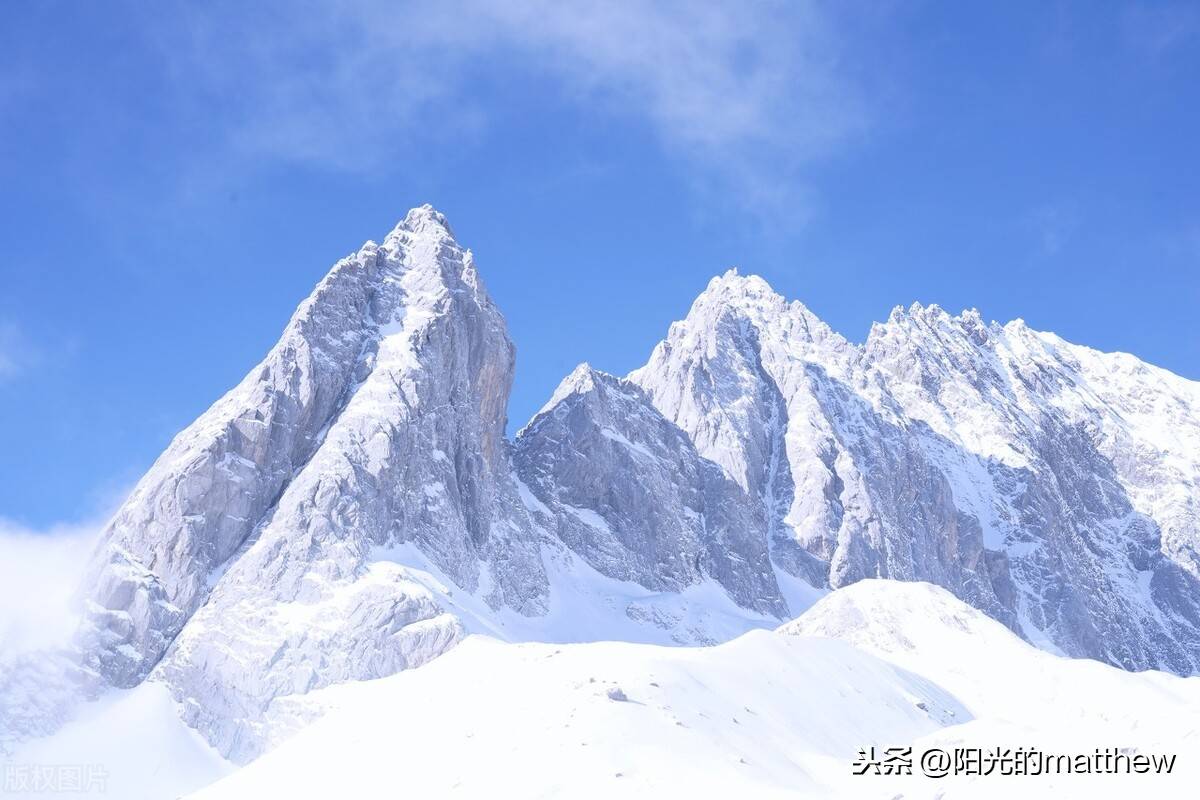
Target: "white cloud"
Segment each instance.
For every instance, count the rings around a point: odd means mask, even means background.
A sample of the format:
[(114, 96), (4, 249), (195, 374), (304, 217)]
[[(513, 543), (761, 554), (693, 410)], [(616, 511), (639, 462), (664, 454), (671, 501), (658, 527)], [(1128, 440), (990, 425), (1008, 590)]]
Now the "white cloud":
[(826, 151), (858, 123), (857, 115), (848, 99), (848, 87), (836, 76), (832, 31), (813, 3), (797, 3), (785, 12), (783, 6), (771, 4), (583, 3), (569, 4), (540, 1), (489, 6), (494, 18), (482, 27), (540, 57), (584, 93), (611, 93), (624, 105), (647, 116), (667, 142), (706, 159), (728, 155), (728, 149), (748, 145), (770, 146), (799, 159)]
[(643, 116), (656, 131), (665, 150), (704, 172), (701, 180), (716, 179), (719, 189), (735, 190), (744, 202), (760, 210), (796, 202), (801, 198), (786, 188), (796, 170), (838, 148), (864, 126), (864, 113), (854, 88), (838, 69), (838, 45), (832, 22), (815, 3), (774, 4), (620, 3), (593, 2), (578, 4), (533, 2), (496, 5), (497, 25), (511, 41), (547, 63), (587, 102), (596, 97), (611, 99), (609, 104)]
[(792, 3), (570, 2), (526, 0), (498, 3), (463, 0), (447, 3), (311, 3), (270, 8), (257, 4), (194, 9), (187, 16), (158, 19), (154, 31), (198, 127), (228, 116), (224, 137), (234, 151), (256, 159), (298, 161), (335, 169), (368, 171), (405, 157), (419, 158), (424, 143), (472, 141), (488, 125), (488, 99), (471, 94), (472, 81), (490, 65), (517, 66), (547, 77), (586, 112), (624, 116), (649, 126), (664, 150), (703, 185), (733, 191), (755, 206), (796, 200), (786, 187), (806, 165), (838, 149), (864, 128), (866, 117), (859, 93), (844, 71), (838, 26), (822, 4), (805, 0)]
[(73, 601), (88, 557), (96, 544), (102, 524), (96, 523), (56, 525), (43, 530), (34, 530), (0, 517), (0, 659), (12, 657), (20, 653), (66, 643), (79, 620)]

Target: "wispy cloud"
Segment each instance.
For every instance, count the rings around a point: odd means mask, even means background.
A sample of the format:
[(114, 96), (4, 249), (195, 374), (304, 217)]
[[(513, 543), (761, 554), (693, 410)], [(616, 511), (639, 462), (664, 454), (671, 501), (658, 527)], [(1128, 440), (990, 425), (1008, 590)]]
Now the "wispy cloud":
[(666, 154), (698, 180), (738, 194), (751, 206), (784, 205), (801, 199), (804, 167), (840, 148), (866, 128), (867, 116), (860, 93), (843, 68), (843, 46), (836, 19), (819, 3), (803, 0), (794, 3), (570, 2), (527, 0), (500, 3), (463, 1), (434, 4), (361, 2), (193, 7), (187, 16), (160, 17), (148, 29), (167, 59), (186, 112), (202, 127), (213, 125), (215, 109), (222, 128), (210, 138), (246, 158), (269, 162), (300, 162), (329, 169), (371, 171), (403, 157), (418, 157), (420, 145), (431, 140), (470, 141), (489, 125), (488, 98), (471, 91), (483, 65), (517, 65), (555, 82), (584, 112), (625, 117), (648, 127)]
[(1152, 57), (1162, 57), (1186, 43), (1200, 41), (1200, 10), (1192, 3), (1159, 2), (1150, 4), (1144, 3), (1133, 4), (1126, 9), (1123, 20), (1123, 28), (1126, 40), (1134, 48)]
[(1044, 203), (1027, 214), (1023, 221), (1025, 226), (1031, 231), (1036, 238), (1038, 252), (1045, 257), (1055, 257), (1068, 245), (1078, 232), (1083, 220), (1081, 212), (1077, 204), (1073, 202)]
[(30, 362), (32, 355), (32, 351), (19, 326), (12, 322), (0, 320), (0, 382), (9, 379), (19, 374)]
[(67, 644), (79, 623), (79, 593), (87, 564), (100, 540), (102, 530), (133, 488), (130, 484), (104, 484), (88, 494), (89, 512), (77, 521), (54, 522), (38, 526), (25, 524), (0, 515), (0, 663), (28, 652)]
[(13, 657), (21, 653), (65, 643), (75, 628), (78, 617), (73, 601), (87, 558), (96, 542), (102, 523), (97, 521), (75, 524), (60, 524), (37, 530), (0, 518), (0, 659)]
[[(854, 88), (838, 69), (838, 39), (831, 22), (815, 3), (777, 4), (599, 3), (572, 4), (533, 2), (495, 5), (495, 22), (483, 27), (527, 51), (572, 86), (583, 104), (600, 99), (608, 110), (618, 109), (645, 117), (668, 152), (749, 189), (760, 180), (780, 179), (792, 170), (839, 147), (864, 125), (865, 115)], [(771, 194), (758, 187), (753, 194), (760, 198)]]

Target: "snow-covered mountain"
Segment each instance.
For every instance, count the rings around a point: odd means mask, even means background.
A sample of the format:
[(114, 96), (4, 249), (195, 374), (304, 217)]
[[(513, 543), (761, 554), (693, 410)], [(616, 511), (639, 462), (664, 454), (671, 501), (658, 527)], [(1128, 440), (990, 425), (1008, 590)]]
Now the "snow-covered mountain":
[(664, 418), (638, 386), (582, 365), (563, 381), (551, 399), (517, 437), (516, 462), (519, 473), (540, 504), (549, 508), (557, 536), (599, 572), (658, 591), (677, 592), (706, 580), (714, 580), (739, 606), (776, 617), (788, 617), (788, 606), (776, 582), (769, 559), (761, 510), (716, 464), (701, 457), (684, 432)]
[(515, 354), (503, 320), (478, 279), (470, 253), (456, 244), (440, 214), (425, 207), (414, 211), (378, 245), (371, 243), (337, 264), (291, 319), (280, 341), (246, 379), (174, 440), (112, 521), (94, 567), (84, 648), (89, 664), (116, 686), (131, 686), (151, 674), (169, 685), (186, 718), (229, 755), (245, 759), (258, 752), (268, 714), (287, 715), (285, 699), (340, 681), (377, 677), (422, 664), (453, 646), (463, 635), (462, 625), (402, 566), (377, 557), (379, 549), (405, 542), (418, 550), (462, 591), (477, 595), (491, 608), (507, 607), (532, 616), (546, 612), (548, 582), (538, 546), (540, 532), (520, 499), (503, 434)]
[(71, 650), (0, 673), (0, 744), (47, 732), (75, 714), (78, 700), (117, 686), (163, 688), (183, 718), (225, 757), (248, 762), (321, 715), (330, 686), (391, 675), (439, 658), (472, 632), (510, 641), (711, 644), (794, 618), (827, 591), (875, 577), (935, 583), (1042, 648), (1131, 668), (1200, 672), (1200, 386), (1122, 355), (1100, 354), (1015, 323), (986, 325), (974, 311), (953, 318), (935, 306), (897, 310), (860, 345), (846, 341), (803, 307), (780, 298), (760, 279), (731, 272), (714, 280), (638, 371), (623, 379), (581, 365), (511, 443), (503, 435), (515, 354), (502, 317), (443, 216), (428, 206), (413, 210), (390, 234), (338, 263), (297, 311), (265, 361), (172, 442), (112, 519), (83, 584), (85, 620)]
[(1069, 655), (1094, 658), (1130, 669), (1161, 668), (1188, 675), (1200, 669), (1200, 386), (1123, 354), (1102, 354), (1032, 330), (1023, 323), (985, 324), (974, 310), (953, 317), (936, 306), (897, 309), (858, 347), (834, 333), (797, 302), (787, 303), (758, 278), (730, 272), (714, 280), (631, 380), (643, 387), (663, 414), (687, 433), (701, 455), (716, 462), (763, 507), (775, 565), (810, 578), (815, 558), (833, 588), (873, 576), (938, 583), (1028, 638)]

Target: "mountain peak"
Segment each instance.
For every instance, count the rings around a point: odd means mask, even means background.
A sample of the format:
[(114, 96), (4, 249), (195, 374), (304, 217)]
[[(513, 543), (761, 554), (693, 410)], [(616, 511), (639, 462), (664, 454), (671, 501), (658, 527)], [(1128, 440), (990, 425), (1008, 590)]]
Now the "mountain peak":
[(569, 374), (561, 381), (546, 404), (537, 412), (536, 417), (551, 410), (568, 397), (578, 394), (585, 394), (595, 390), (600, 387), (618, 385), (624, 382), (621, 378), (594, 368), (587, 362), (582, 362)]
[(938, 329), (957, 329), (980, 345), (987, 340), (988, 325), (977, 308), (964, 309), (955, 317), (936, 303), (925, 305), (915, 301), (907, 309), (898, 305), (893, 308), (885, 324), (874, 323), (867, 341), (887, 335), (888, 330), (898, 327), (909, 329), (915, 323), (919, 327)]
[[(560, 383), (559, 390), (565, 390), (565, 393), (590, 390), (593, 386), (597, 376), (601, 373), (585, 361), (576, 366)], [(558, 390), (554, 394), (559, 394)]]
[(706, 299), (721, 299), (726, 300), (783, 302), (782, 296), (776, 293), (766, 280), (755, 274), (744, 275), (740, 273), (737, 267), (732, 267), (721, 275), (713, 277), (702, 294), (697, 298), (697, 302)]
[(408, 211), (403, 220), (398, 223), (389, 236), (391, 238), (403, 233), (416, 234), (427, 234), (439, 237), (454, 239), (454, 234), (447, 217), (429, 204), (424, 204)]
[(933, 303), (926, 305), (915, 301), (907, 308), (897, 304), (891, 311), (887, 321), (890, 324), (902, 323), (910, 320), (931, 324), (950, 319), (950, 314), (943, 309), (939, 304)]

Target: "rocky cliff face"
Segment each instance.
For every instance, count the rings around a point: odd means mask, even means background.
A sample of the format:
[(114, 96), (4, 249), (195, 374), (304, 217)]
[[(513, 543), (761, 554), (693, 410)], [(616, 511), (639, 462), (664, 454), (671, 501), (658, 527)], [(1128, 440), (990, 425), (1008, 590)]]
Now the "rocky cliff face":
[(0, 742), (46, 730), (64, 719), (77, 686), (130, 686), (148, 678), (167, 683), (185, 718), (228, 756), (247, 761), (320, 710), (309, 696), (334, 683), (384, 676), (434, 659), (473, 629), (512, 639), (712, 642), (796, 616), (824, 590), (875, 577), (936, 583), (1040, 646), (1129, 668), (1200, 672), (1200, 386), (1125, 356), (1100, 354), (1016, 323), (988, 324), (972, 311), (953, 318), (935, 306), (898, 309), (860, 345), (847, 342), (798, 303), (783, 300), (760, 279), (731, 272), (714, 280), (641, 368), (623, 380), (582, 365), (510, 444), (502, 435), (515, 355), (502, 318), (442, 215), (425, 206), (411, 212), (388, 236), (338, 263), (297, 311), (265, 361), (172, 442), (111, 521), (84, 586), (86, 614), (71, 666), (60, 655), (41, 689), (29, 665), (0, 677)]
[(958, 509), (948, 477), (934, 465), (912, 435), (903, 416), (869, 397), (859, 349), (832, 331), (799, 303), (787, 303), (759, 278), (729, 273), (712, 281), (683, 321), (675, 324), (645, 366), (632, 374), (666, 416), (690, 435), (702, 455), (721, 465), (759, 504), (767, 521), (767, 535), (776, 564), (786, 572), (835, 587), (868, 577), (924, 580), (951, 587), (971, 602), (1010, 623), (1014, 617), (997, 595), (1009, 589), (1001, 555), (986, 555), (978, 522)]
[(545, 612), (548, 587), (534, 528), (518, 495), (503, 434), (515, 354), (502, 318), (486, 294), (468, 253), (455, 242), (444, 219), (430, 208), (416, 209), (378, 245), (371, 243), (338, 264), (297, 312), (277, 346), (244, 381), (176, 439), (118, 513), (96, 558), (85, 653), (114, 685), (130, 685), (151, 671), (171, 686), (187, 718), (229, 754), (242, 759), (259, 751), (262, 720), (287, 698), (339, 681), (376, 677), (425, 662), (455, 644), (463, 628), (403, 566), (374, 557), (377, 550), (408, 543), (466, 592), (477, 594), (492, 608), (508, 607), (526, 615)]
[(760, 279), (729, 273), (714, 280), (631, 380), (644, 388), (657, 407), (763, 506), (775, 562), (789, 572), (811, 576), (814, 557), (833, 588), (872, 576), (939, 583), (1032, 640), (1075, 656), (1096, 658), (1131, 669), (1160, 668), (1188, 674), (1200, 669), (1200, 584), (1196, 567), (1200, 386), (1126, 356), (1101, 354), (1028, 329), (1023, 323), (987, 324), (972, 310), (954, 318), (935, 306), (898, 309), (858, 347), (834, 334), (799, 303), (786, 303)]
[(664, 419), (637, 385), (582, 365), (563, 381), (546, 407), (522, 430), (517, 440), (516, 461), (521, 478), (553, 513), (558, 537), (602, 574), (658, 591), (677, 592), (706, 580), (715, 580), (740, 606), (777, 617), (787, 616), (787, 605), (777, 586), (767, 551), (760, 508), (717, 465), (700, 457), (682, 430)]

